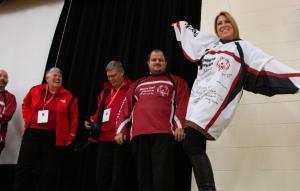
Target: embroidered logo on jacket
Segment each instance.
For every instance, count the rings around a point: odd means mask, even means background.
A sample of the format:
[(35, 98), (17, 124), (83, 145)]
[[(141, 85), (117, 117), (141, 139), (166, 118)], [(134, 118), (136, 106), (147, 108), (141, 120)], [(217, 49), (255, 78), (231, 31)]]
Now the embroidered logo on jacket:
[(223, 57), (221, 57), (218, 62), (217, 64), (218, 70), (219, 71), (225, 71), (229, 69), (230, 68), (230, 64), (229, 60)]
[(162, 97), (167, 96), (169, 95), (169, 89), (167, 85), (160, 85), (157, 87), (157, 91), (160, 95), (161, 93), (161, 96), (164, 96)]

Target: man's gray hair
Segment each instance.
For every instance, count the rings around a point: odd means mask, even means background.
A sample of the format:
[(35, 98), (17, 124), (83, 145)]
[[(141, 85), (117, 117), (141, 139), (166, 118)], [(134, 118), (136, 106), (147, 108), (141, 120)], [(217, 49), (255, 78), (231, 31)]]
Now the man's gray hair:
[(109, 62), (106, 67), (106, 72), (109, 71), (114, 70), (112, 69), (117, 69), (121, 72), (124, 73), (124, 69), (122, 63), (119, 61), (118, 61), (113, 60)]
[(48, 78), (46, 77), (50, 75), (48, 74), (50, 74), (55, 71), (56, 71), (62, 75), (62, 73), (61, 69), (60, 69), (57, 67), (53, 67), (48, 70), (47, 71), (45, 77)]

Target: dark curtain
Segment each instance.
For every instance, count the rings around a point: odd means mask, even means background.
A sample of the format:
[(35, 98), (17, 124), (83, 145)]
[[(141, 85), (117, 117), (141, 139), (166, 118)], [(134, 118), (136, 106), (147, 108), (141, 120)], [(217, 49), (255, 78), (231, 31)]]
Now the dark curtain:
[[(106, 80), (105, 73), (105, 66), (112, 59), (121, 61), (124, 65), (126, 73), (133, 82), (140, 77), (148, 74), (148, 68), (146, 62), (149, 52), (153, 49), (159, 48), (165, 52), (168, 59), (169, 72), (182, 76), (188, 83), (191, 86), (196, 74), (196, 67), (185, 59), (176, 41), (175, 34), (171, 25), (174, 21), (185, 20), (192, 24), (194, 27), (199, 28), (201, 11), (201, 0), (97, 0), (66, 0), (55, 34), (49, 56), (46, 68), (50, 68), (54, 66), (57, 59), (57, 66), (62, 69), (64, 78), (63, 84), (79, 98), (80, 123), (78, 137), (84, 132), (83, 123), (86, 117), (91, 115), (96, 110), (97, 97), (103, 86), (103, 82)], [(85, 151), (79, 152), (72, 152), (71, 148), (64, 162), (64, 170), (65, 190), (94, 190), (95, 186), (95, 169), (96, 145), (91, 145)], [(191, 171), (190, 165), (185, 155), (179, 153), (176, 160), (185, 167), (176, 171), (179, 183), (185, 175), (189, 179), (189, 175)], [(190, 190), (189, 186), (183, 185), (177, 185), (178, 191)]]
[(13, 164), (1, 164), (0, 167), (0, 190), (7, 191), (11, 191), (13, 190), (13, 186), (15, 173), (15, 165)]
[(66, 22), (66, 26), (60, 50), (58, 57), (57, 66), (63, 70), (64, 74), (64, 85), (74, 93), (80, 99), (80, 110), (82, 119), (83, 118), (96, 110), (96, 99), (106, 79), (105, 74), (105, 67), (108, 62), (113, 59), (121, 60), (124, 65), (125, 70), (130, 79), (134, 81), (140, 77), (148, 74), (148, 68), (146, 62), (148, 54), (152, 49), (157, 48), (162, 49), (166, 54), (170, 71), (181, 76), (191, 85), (196, 75), (196, 66), (190, 63), (183, 57), (170, 23), (180, 20), (185, 20), (192, 24), (194, 27), (199, 28), (200, 23), (201, 1), (197, 0), (129, 0), (73, 0), (71, 6), (67, 22), (66, 20), (67, 14), (70, 4), (70, 0), (66, 0), (54, 38), (47, 63), (47, 69), (54, 66), (59, 49), (59, 45), (63, 34), (63, 28)]

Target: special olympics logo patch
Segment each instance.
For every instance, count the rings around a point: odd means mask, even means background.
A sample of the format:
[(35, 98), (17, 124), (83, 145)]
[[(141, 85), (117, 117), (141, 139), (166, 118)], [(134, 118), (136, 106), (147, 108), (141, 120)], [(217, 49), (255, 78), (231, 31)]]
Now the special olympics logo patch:
[(158, 85), (157, 92), (163, 96), (164, 98), (164, 96), (168, 96), (169, 94), (169, 89), (167, 85), (160, 85), (159, 87)]
[(223, 57), (221, 57), (218, 62), (217, 64), (218, 70), (219, 72), (220, 70), (224, 71), (228, 70), (230, 68), (230, 64), (229, 60)]

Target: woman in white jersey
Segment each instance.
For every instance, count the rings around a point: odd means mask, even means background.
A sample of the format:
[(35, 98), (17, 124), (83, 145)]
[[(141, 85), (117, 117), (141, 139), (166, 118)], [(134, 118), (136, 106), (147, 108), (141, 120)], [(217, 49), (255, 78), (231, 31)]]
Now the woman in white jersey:
[(216, 191), (212, 168), (208, 157), (206, 153), (206, 140), (216, 140), (232, 119), (238, 104), (241, 98), (243, 89), (256, 93), (271, 96), (278, 94), (291, 94), (299, 91), (300, 83), (300, 73), (279, 62), (272, 57), (250, 43), (240, 39), (238, 27), (233, 17), (228, 12), (220, 12), (215, 19), (214, 26), (216, 35), (199, 31), (183, 20), (173, 24), (175, 31), (177, 40), (182, 48), (185, 57), (190, 61), (198, 64), (198, 72), (197, 77), (194, 82), (190, 97), (186, 117), (186, 137), (184, 141), (184, 148), (192, 163), (197, 184), (200, 191)]

